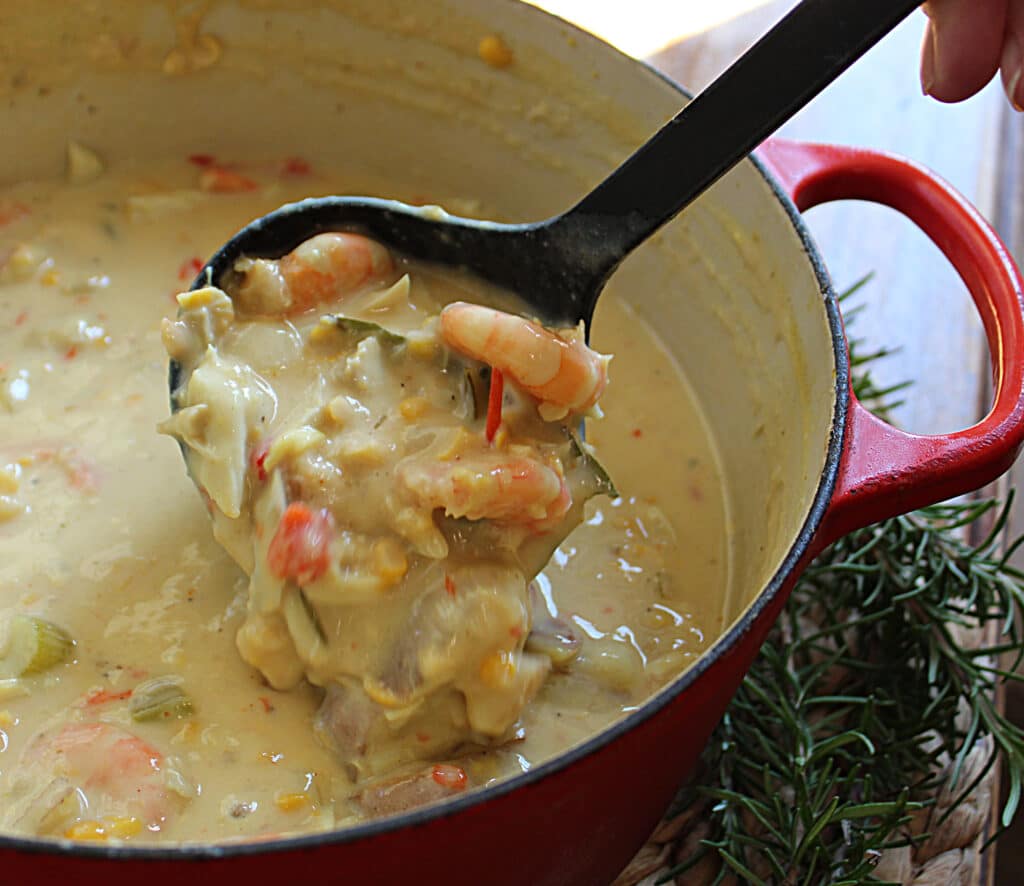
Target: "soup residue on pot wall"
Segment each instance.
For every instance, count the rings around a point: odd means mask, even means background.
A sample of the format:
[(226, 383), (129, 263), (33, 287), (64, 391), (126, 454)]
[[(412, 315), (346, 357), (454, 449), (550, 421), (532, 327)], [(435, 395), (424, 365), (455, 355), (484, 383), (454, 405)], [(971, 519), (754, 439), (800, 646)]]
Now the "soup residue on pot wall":
[[(75, 158), (74, 181), (25, 182), (0, 193), (0, 611), (52, 622), (76, 642), (66, 661), (34, 674), (0, 681), (0, 824), (4, 832), (105, 840), (211, 841), (326, 829), (399, 808), (368, 794), (314, 737), (311, 726), (320, 691), (303, 683), (289, 692), (274, 692), (238, 657), (234, 637), (245, 607), (245, 578), (211, 537), (209, 522), (173, 443), (157, 437), (153, 427), (167, 414), (166, 367), (157, 330), (205, 256), (246, 221), (290, 199), (315, 193), (377, 193), (411, 199), (423, 190), (312, 169), (300, 157), (224, 158), (197, 155), (144, 164), (94, 165), (87, 150)], [(442, 760), (432, 778), (455, 792), (524, 770), (576, 743), (619, 717), (689, 665), (716, 637), (722, 626), (721, 605), (729, 579), (723, 498), (714, 452), (693, 396), (667, 352), (622, 299), (605, 295), (594, 330), (595, 346), (616, 355), (603, 418), (587, 431), (623, 497), (591, 501), (585, 523), (561, 545), (539, 580), (538, 618), (561, 618), (583, 641), (577, 666), (551, 675), (507, 741), (486, 750), (468, 748)], [(159, 699), (187, 697), (188, 705), (167, 704), (156, 718), (139, 717), (138, 692), (152, 693), (155, 679)], [(81, 748), (114, 748), (126, 758), (118, 779), (107, 778), (107, 755)], [(124, 798), (135, 791), (149, 798), (143, 810)], [(458, 210), (457, 198), (430, 194)], [(94, 801), (84, 810), (78, 789)]]

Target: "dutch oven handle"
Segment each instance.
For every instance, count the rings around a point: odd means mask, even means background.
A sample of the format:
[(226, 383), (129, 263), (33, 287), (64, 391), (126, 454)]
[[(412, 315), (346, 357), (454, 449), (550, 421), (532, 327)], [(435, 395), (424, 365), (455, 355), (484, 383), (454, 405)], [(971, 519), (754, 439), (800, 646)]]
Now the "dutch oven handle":
[(845, 439), (836, 488), (816, 543), (825, 545), (854, 529), (971, 491), (991, 482), (1011, 466), (1024, 439), (1024, 320), (1021, 276), (1006, 248), (974, 207), (944, 181), (913, 162), (876, 151), (772, 139), (758, 148), (758, 155), (802, 211), (826, 202), (849, 199), (864, 200), (889, 206), (907, 216), (940, 248), (966, 284), (984, 325), (992, 363), (994, 404), (989, 414), (972, 427), (954, 433), (931, 436), (908, 434), (882, 421), (860, 404), (851, 389)]

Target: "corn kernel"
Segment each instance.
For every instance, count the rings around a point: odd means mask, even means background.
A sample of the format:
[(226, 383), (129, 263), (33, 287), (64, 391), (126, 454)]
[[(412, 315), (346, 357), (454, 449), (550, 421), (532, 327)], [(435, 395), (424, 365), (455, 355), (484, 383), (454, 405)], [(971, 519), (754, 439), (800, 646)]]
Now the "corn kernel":
[(437, 351), (437, 341), (434, 333), (424, 334), (413, 332), (407, 335), (406, 342), (407, 352), (412, 356), (423, 359), (429, 359), (433, 358)]
[(274, 802), (278, 809), (284, 812), (292, 812), (299, 811), (312, 805), (310, 796), (307, 793), (301, 792), (288, 793), (284, 792), (279, 792), (275, 795)]
[(398, 542), (391, 538), (380, 538), (373, 546), (373, 557), (375, 572), (389, 587), (402, 579), (408, 570), (408, 563), (405, 553)]
[(43, 273), (40, 279), (40, 284), (47, 286), (55, 286), (59, 284), (60, 280), (60, 275), (56, 270), (51, 269)]
[(322, 317), (318, 322), (310, 331), (308, 336), (310, 343), (317, 344), (323, 344), (338, 338), (339, 329), (333, 320), (329, 317)]
[(186, 291), (177, 294), (176, 299), (180, 307), (184, 309), (194, 309), (208, 306), (211, 302), (213, 294), (210, 287), (203, 287), (202, 289)]
[(177, 295), (176, 299), (180, 307), (185, 310), (190, 310), (213, 306), (217, 312), (223, 311), (233, 318), (234, 312), (233, 304), (227, 294), (218, 288), (210, 285), (197, 290), (183, 292)]
[(345, 396), (340, 395), (333, 398), (327, 406), (327, 413), (333, 423), (338, 427), (342, 427), (350, 421), (353, 415), (353, 408)]
[(0, 493), (15, 494), (19, 488), (19, 478), (20, 468), (16, 465), (13, 464), (0, 468)]
[(180, 18), (176, 25), (178, 36), (178, 45), (168, 53), (164, 60), (162, 68), (164, 73), (170, 76), (179, 76), (208, 68), (216, 64), (222, 53), (223, 46), (220, 39), (211, 34), (199, 33), (201, 14), (194, 14)]
[(501, 423), (495, 432), (492, 444), (495, 449), (505, 449), (508, 445), (510, 441), (510, 436), (507, 424)]
[(78, 822), (67, 829), (64, 834), (65, 838), (81, 841), (95, 841), (104, 842), (110, 839), (121, 840), (137, 835), (143, 830), (142, 822), (133, 816), (111, 816), (106, 818)]
[(480, 668), (480, 676), (483, 682), (491, 688), (496, 689), (502, 688), (508, 685), (514, 677), (516, 672), (516, 664), (511, 653), (501, 650), (488, 655), (482, 660)]
[(170, 51), (165, 58), (163, 64), (162, 69), (164, 73), (170, 76), (179, 76), (189, 72), (189, 66), (187, 57), (181, 49), (175, 48)]
[(41, 253), (39, 249), (28, 244), (22, 243), (17, 245), (8, 257), (3, 266), (4, 275), (16, 282), (28, 280), (49, 260)]
[(3, 709), (5, 710), (0, 710), (0, 727), (5, 728), (10, 728), (17, 724), (16, 723), (15, 719), (9, 710)]
[(211, 34), (200, 34), (196, 41), (191, 54), (193, 69), (200, 70), (213, 66), (220, 59), (223, 49), (223, 45), (219, 38)]
[(428, 400), (421, 396), (413, 396), (403, 399), (399, 404), (399, 411), (403, 418), (410, 422), (420, 418), (428, 411), (430, 404)]
[(325, 435), (319, 431), (309, 426), (302, 427), (289, 431), (274, 440), (268, 450), (263, 466), (267, 472), (271, 471), (286, 458), (293, 458), (312, 448), (317, 447), (325, 441)]
[(142, 831), (143, 827), (141, 820), (132, 816), (115, 816), (107, 819), (110, 836), (116, 839), (125, 839), (138, 834)]
[(69, 839), (81, 841), (106, 841), (108, 836), (104, 827), (99, 821), (88, 820), (75, 823), (64, 832), (64, 836)]
[(370, 466), (377, 466), (383, 463), (386, 455), (386, 449), (384, 444), (366, 434), (359, 434), (353, 433), (342, 438), (337, 448), (337, 454), (338, 458), (351, 464)]
[(407, 703), (402, 700), (392, 691), (381, 684), (367, 678), (363, 683), (363, 688), (366, 694), (371, 700), (384, 707), (391, 708), (407, 707)]
[(488, 35), (481, 39), (478, 45), (478, 55), (485, 63), (493, 68), (500, 69), (508, 67), (514, 60), (514, 55), (512, 50), (499, 35)]

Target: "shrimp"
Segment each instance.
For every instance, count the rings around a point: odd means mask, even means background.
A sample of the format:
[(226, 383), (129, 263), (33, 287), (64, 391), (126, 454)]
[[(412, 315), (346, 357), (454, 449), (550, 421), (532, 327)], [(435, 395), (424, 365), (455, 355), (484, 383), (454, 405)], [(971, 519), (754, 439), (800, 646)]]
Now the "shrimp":
[(543, 532), (557, 525), (572, 506), (572, 496), (561, 472), (539, 460), (523, 456), (511, 456), (500, 451), (486, 451), (446, 461), (424, 458), (409, 459), (398, 467), (398, 479), (421, 506), (443, 509), (448, 516), (473, 520), (488, 519), (498, 523), (525, 526), (537, 532)]
[(392, 269), (393, 263), (389, 252), (384, 246), (364, 236), (350, 233), (329, 232), (320, 234), (308, 239), (277, 261), (262, 259), (241, 259), (234, 268), (243, 275), (237, 294), (242, 306), (254, 313), (294, 315), (340, 299), (351, 294), (373, 279), (382, 276)]
[(547, 420), (562, 419), (571, 412), (582, 412), (594, 406), (607, 385), (607, 365), (610, 358), (591, 349), (578, 337), (565, 337), (522, 317), (474, 304), (455, 302), (445, 307), (440, 314), (440, 328), (443, 341), (457, 351), (498, 369), (541, 403), (541, 416)]
[(371, 817), (375, 818), (399, 813), (448, 798), (464, 791), (470, 786), (470, 780), (464, 768), (452, 763), (438, 763), (420, 770), (390, 778), (378, 780), (364, 787), (356, 796), (356, 802)]
[(182, 801), (167, 786), (163, 756), (158, 750), (126, 730), (105, 722), (71, 722), (55, 731), (41, 736), (27, 748), (22, 763), (24, 773), (37, 783), (59, 784), (62, 789), (49, 797), (54, 801), (40, 818), (37, 828), (49, 832), (54, 830), (71, 839), (129, 838), (144, 831), (158, 831), (176, 810), (176, 801)]

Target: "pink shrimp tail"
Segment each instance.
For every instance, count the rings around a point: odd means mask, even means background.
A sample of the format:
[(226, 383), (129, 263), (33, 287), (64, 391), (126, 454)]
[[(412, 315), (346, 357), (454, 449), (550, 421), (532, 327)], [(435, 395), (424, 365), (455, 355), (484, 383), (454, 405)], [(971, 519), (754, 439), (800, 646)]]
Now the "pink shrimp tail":
[(576, 339), (567, 339), (538, 324), (518, 316), (478, 305), (456, 302), (445, 307), (439, 316), (442, 339), (455, 350), (501, 371), (539, 401), (563, 408), (565, 412), (586, 410), (596, 403), (607, 383), (607, 359)]

